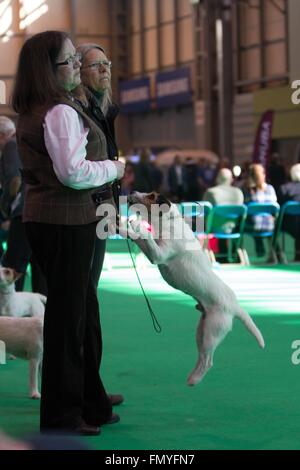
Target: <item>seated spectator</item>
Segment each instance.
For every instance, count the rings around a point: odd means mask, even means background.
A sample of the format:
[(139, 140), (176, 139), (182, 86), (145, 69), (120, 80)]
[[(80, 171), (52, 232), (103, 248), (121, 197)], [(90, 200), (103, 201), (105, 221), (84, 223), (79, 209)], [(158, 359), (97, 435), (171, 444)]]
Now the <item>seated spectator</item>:
[(233, 180), (233, 176), (231, 170), (227, 168), (224, 168), (219, 171), (216, 180), (217, 185), (211, 188), (207, 189), (202, 199), (209, 202), (213, 205), (226, 204), (243, 204), (244, 200), (244, 196), (242, 192), (239, 188), (232, 186)]
[[(277, 202), (277, 198), (276, 193), (272, 185), (266, 183), (266, 176), (264, 167), (260, 164), (250, 164), (249, 169), (248, 176), (244, 190), (245, 203), (255, 202), (262, 203), (272, 203)], [(272, 215), (257, 215), (252, 217), (252, 219), (247, 221), (248, 229), (255, 231), (272, 231), (274, 228), (274, 219)], [(259, 238), (255, 238), (256, 252), (258, 256), (265, 256), (265, 249), (263, 243), (263, 239)]]
[[(292, 166), (290, 172), (291, 182), (286, 183), (280, 186), (278, 194), (278, 202), (282, 205), (289, 201), (293, 201), (300, 202), (300, 163), (299, 163)], [(295, 246), (296, 252), (295, 261), (300, 261), (300, 217), (294, 216), (285, 216), (283, 223), (283, 229), (295, 238)]]
[[(216, 181), (217, 185), (211, 188), (207, 189), (202, 199), (209, 202), (213, 205), (228, 204), (235, 204), (239, 205), (244, 203), (244, 197), (242, 191), (238, 188), (232, 186), (233, 176), (231, 170), (227, 168), (221, 168), (217, 176)], [(228, 244), (226, 240), (219, 240), (218, 245), (218, 249), (217, 260), (220, 262), (228, 262)], [(222, 221), (225, 221), (220, 219), (220, 225), (222, 225)]]

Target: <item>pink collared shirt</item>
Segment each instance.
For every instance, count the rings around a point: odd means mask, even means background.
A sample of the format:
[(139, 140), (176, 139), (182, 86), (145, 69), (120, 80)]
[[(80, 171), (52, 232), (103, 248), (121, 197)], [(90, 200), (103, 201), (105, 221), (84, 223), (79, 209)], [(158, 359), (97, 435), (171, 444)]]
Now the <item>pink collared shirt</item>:
[(44, 133), (45, 145), (53, 164), (54, 171), (59, 181), (65, 186), (78, 190), (95, 188), (115, 180), (117, 176), (117, 171), (116, 166), (113, 161), (109, 160), (99, 161), (90, 161), (86, 159), (86, 153), (87, 137), (89, 129), (85, 128), (82, 119), (72, 107), (62, 104), (58, 104), (48, 111), (45, 118), (44, 127)]

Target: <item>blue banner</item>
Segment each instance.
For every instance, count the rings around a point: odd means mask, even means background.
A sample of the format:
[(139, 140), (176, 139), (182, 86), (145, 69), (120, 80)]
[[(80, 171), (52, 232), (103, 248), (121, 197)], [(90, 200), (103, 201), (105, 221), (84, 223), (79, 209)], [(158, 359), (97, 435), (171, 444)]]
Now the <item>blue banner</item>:
[(141, 79), (121, 82), (119, 87), (120, 99), (121, 112), (126, 113), (134, 113), (145, 112), (150, 111), (151, 107), (150, 100), (150, 79), (146, 77)]
[(162, 108), (191, 103), (192, 99), (191, 77), (190, 68), (185, 68), (167, 72), (160, 73), (156, 75), (156, 102), (158, 108)]

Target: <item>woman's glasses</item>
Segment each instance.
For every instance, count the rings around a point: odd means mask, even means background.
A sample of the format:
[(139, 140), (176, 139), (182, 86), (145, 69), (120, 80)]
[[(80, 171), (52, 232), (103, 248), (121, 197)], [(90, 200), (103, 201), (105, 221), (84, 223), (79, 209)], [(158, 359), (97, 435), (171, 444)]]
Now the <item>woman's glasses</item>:
[(55, 64), (56, 66), (73, 65), (73, 67), (75, 62), (80, 62), (82, 59), (82, 55), (81, 53), (77, 53), (73, 56), (70, 56), (69, 58), (62, 62), (59, 62)]

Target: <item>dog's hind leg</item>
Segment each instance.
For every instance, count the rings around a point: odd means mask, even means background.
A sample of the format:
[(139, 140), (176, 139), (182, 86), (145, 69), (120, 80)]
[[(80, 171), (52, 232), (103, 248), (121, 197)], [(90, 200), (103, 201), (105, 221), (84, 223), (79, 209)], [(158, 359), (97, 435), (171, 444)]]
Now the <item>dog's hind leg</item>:
[(35, 399), (39, 399), (41, 396), (38, 390), (38, 385), (39, 365), (40, 361), (37, 359), (33, 358), (29, 360), (29, 380), (30, 394), (30, 398)]
[(215, 350), (231, 329), (232, 325), (232, 318), (228, 315), (220, 314), (220, 312), (210, 311), (209, 313), (202, 315), (196, 333), (196, 340), (199, 353), (198, 360), (195, 367), (190, 374), (187, 381), (188, 385), (195, 385), (201, 381), (213, 364), (213, 356)]
[[(201, 380), (212, 365), (209, 357), (203, 354), (204, 330), (205, 332), (204, 324), (206, 320), (204, 312), (200, 319), (196, 332), (196, 342), (198, 350), (198, 360), (195, 367), (190, 374), (187, 381), (188, 385), (195, 385)], [(199, 307), (197, 304), (196, 309), (201, 311)]]

